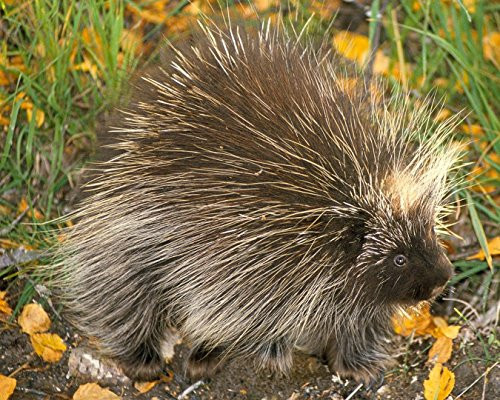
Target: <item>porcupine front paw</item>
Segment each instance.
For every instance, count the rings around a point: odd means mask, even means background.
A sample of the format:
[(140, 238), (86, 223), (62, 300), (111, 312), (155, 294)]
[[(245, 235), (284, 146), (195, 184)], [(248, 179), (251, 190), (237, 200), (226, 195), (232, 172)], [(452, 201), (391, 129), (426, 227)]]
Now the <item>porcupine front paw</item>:
[(329, 368), (332, 373), (337, 373), (342, 377), (355, 379), (354, 380), (359, 383), (363, 383), (367, 389), (378, 389), (384, 382), (385, 371), (390, 362), (372, 363), (362, 363), (358, 362), (354, 363), (343, 360), (336, 360), (334, 361), (329, 361), (328, 364)]
[(364, 349), (364, 351), (354, 352), (344, 348), (343, 350), (335, 346), (328, 349), (325, 353), (325, 357), (329, 368), (332, 373), (338, 373), (341, 377), (352, 378), (359, 383), (363, 383), (367, 389), (375, 389), (379, 387), (383, 384), (385, 370), (395, 362), (389, 355), (384, 352), (378, 351), (374, 349)]

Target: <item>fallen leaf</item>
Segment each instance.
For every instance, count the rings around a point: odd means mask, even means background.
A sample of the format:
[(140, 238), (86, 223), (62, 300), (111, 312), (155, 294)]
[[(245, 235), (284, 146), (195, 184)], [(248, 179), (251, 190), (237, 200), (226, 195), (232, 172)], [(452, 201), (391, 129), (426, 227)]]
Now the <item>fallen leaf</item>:
[(29, 334), (45, 332), (50, 328), (51, 322), (49, 317), (42, 307), (39, 304), (33, 303), (25, 305), (21, 314), (18, 319), (18, 322), (22, 329), (22, 331)]
[[(35, 115), (36, 125), (38, 128), (42, 126), (45, 119), (45, 115), (43, 111), (39, 109), (36, 109)], [(26, 108), (27, 118), (28, 122), (30, 122), (32, 118), (33, 114), (33, 109), (31, 108), (27, 109)]]
[(333, 43), (338, 52), (345, 57), (351, 60), (356, 61), (359, 65), (363, 64), (366, 60), (370, 50), (368, 37), (359, 34), (346, 31), (342, 31), (333, 36)]
[(500, 66), (500, 32), (493, 32), (483, 37), (483, 49), (484, 57), (488, 60), (492, 61), (495, 65)]
[(430, 312), (430, 307), (428, 303), (426, 303), (418, 309), (413, 308), (407, 311), (405, 315), (398, 314), (393, 317), (393, 328), (396, 333), (403, 336), (408, 336), (413, 333), (416, 335), (421, 335), (430, 334), (435, 329)]
[(444, 336), (438, 338), (430, 350), (429, 349), (428, 360), (430, 362), (445, 363), (450, 359), (452, 352), (452, 339)]
[(450, 371), (445, 367), (443, 367), (441, 363), (437, 363), (433, 368), (430, 373), (428, 379), (424, 381), (424, 396), (426, 400), (444, 400), (451, 392), (454, 386), (455, 382), (455, 378), (454, 373)]
[(450, 339), (455, 339), (458, 335), (459, 332), (462, 326), (450, 325), (444, 328), (439, 328), (439, 330), (443, 335), (444, 336)]
[(451, 115), (452, 114), (450, 110), (445, 108), (441, 108), (436, 115), (433, 120), (436, 122), (440, 122), (445, 120), (449, 118)]
[(279, 5), (277, 1), (275, 0), (254, 0), (253, 3), (258, 12), (263, 12), (267, 10), (272, 6), (277, 6)]
[(12, 315), (12, 310), (8, 304), (5, 299), (6, 297), (6, 292), (4, 291), (0, 291), (0, 312), (9, 316)]
[(134, 387), (142, 394), (147, 392), (151, 390), (159, 381), (157, 379), (156, 381), (144, 382), (136, 382), (134, 383)]
[(378, 50), (375, 54), (375, 56), (373, 64), (373, 72), (376, 74), (384, 75), (388, 75), (389, 74), (390, 66), (390, 58), (384, 54), (381, 50)]
[(21, 213), (27, 210), (29, 206), (27, 202), (25, 197), (23, 197), (20, 201), (18, 205), (18, 212)]
[(43, 360), (47, 362), (58, 362), (61, 358), (63, 353), (66, 349), (66, 346), (62, 339), (56, 334), (50, 333), (37, 333), (30, 335), (31, 342), (34, 349), (37, 354), (42, 357)]
[(118, 400), (122, 398), (109, 390), (101, 387), (95, 383), (88, 383), (86, 384), (80, 385), (76, 392), (75, 392), (73, 396), (73, 400)]
[[(498, 236), (486, 242), (491, 256), (496, 256), (500, 255), (500, 236)], [(477, 253), (467, 258), (467, 260), (477, 259), (484, 260), (486, 256), (482, 248)]]
[(329, 20), (334, 17), (336, 11), (340, 8), (341, 4), (341, 0), (330, 0), (326, 1), (322, 0), (314, 0), (310, 6), (312, 12), (318, 13), (322, 20)]
[(16, 379), (5, 376), (0, 374), (0, 400), (7, 400), (13, 393), (15, 389), (17, 383)]

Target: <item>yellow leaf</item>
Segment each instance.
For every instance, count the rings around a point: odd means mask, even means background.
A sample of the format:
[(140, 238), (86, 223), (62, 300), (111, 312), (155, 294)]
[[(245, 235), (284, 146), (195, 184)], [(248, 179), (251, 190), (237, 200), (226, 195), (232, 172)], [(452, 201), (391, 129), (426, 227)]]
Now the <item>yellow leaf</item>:
[(272, 6), (277, 5), (277, 4), (276, 0), (254, 0), (253, 3), (257, 11), (261, 12), (265, 11), (271, 7)]
[(36, 333), (45, 332), (50, 328), (51, 322), (49, 317), (42, 307), (38, 304), (32, 304), (25, 305), (21, 314), (18, 319), (18, 322), (21, 327), (23, 332), (30, 334)]
[(481, 126), (477, 124), (462, 124), (461, 127), (464, 132), (473, 136), (477, 137), (481, 137), (484, 133), (484, 132)]
[(157, 379), (156, 381), (146, 382), (136, 382), (135, 381), (134, 386), (141, 394), (149, 391), (159, 382)]
[(72, 68), (74, 70), (79, 70), (85, 72), (89, 72), (92, 77), (92, 78), (97, 79), (98, 68), (95, 64), (91, 62), (88, 58), (84, 56), (84, 60), (82, 63), (74, 65)]
[(342, 31), (333, 36), (333, 43), (338, 52), (345, 57), (351, 60), (356, 61), (359, 65), (363, 64), (366, 60), (370, 50), (368, 37), (358, 34), (347, 31)]
[(130, 51), (134, 51), (135, 54), (139, 55), (143, 51), (142, 46), (143, 41), (142, 32), (134, 30), (123, 29), (121, 37), (121, 47), (125, 50)]
[(451, 112), (449, 109), (443, 108), (444, 109), (440, 109), (434, 118), (434, 119), (435, 122), (439, 122), (443, 121), (447, 119), (451, 116)]
[(419, 309), (411, 309), (406, 312), (406, 315), (395, 315), (393, 318), (393, 326), (395, 333), (404, 336), (408, 336), (414, 332), (415, 335), (423, 335), (431, 333), (434, 329), (434, 325), (430, 313), (430, 308), (428, 303), (426, 303)]
[[(500, 255), (500, 236), (498, 236), (486, 242), (491, 256), (496, 256)], [(482, 248), (477, 253), (467, 258), (467, 260), (477, 259), (484, 260), (486, 256)]]
[(0, 125), (4, 126), (8, 126), (10, 123), (10, 119), (6, 117), (4, 117), (0, 115)]
[(311, 11), (316, 13), (324, 20), (330, 20), (334, 15), (336, 11), (340, 8), (341, 4), (341, 0), (329, 0), (325, 2), (324, 0), (314, 0), (311, 4)]
[(155, 10), (149, 10), (145, 8), (141, 10), (136, 6), (131, 5), (127, 5), (126, 10), (131, 13), (134, 14), (146, 22), (157, 24), (161, 24), (165, 23), (168, 19), (168, 15), (164, 10), (163, 12), (157, 9)]
[(428, 379), (424, 381), (424, 394), (425, 400), (444, 400), (451, 392), (454, 386), (455, 382), (455, 378), (454, 373), (450, 371), (439, 363), (437, 363), (433, 368), (430, 373)]
[(375, 57), (373, 65), (373, 70), (375, 74), (388, 75), (389, 73), (390, 61), (389, 57), (384, 54), (381, 50), (378, 50), (375, 55)]
[(5, 299), (6, 297), (6, 292), (4, 291), (0, 291), (0, 312), (9, 316), (12, 315), (12, 310), (8, 304)]
[(462, 326), (450, 325), (444, 328), (440, 328), (440, 330), (444, 336), (450, 339), (455, 339), (458, 335), (459, 332)]
[(448, 361), (451, 356), (452, 352), (452, 339), (444, 336), (438, 338), (432, 347), (429, 351), (428, 356), (428, 361), (431, 362), (444, 363)]
[(61, 358), (63, 353), (66, 349), (66, 346), (62, 339), (56, 334), (46, 333), (37, 333), (30, 335), (31, 342), (34, 349), (37, 354), (42, 357), (43, 360), (47, 362), (58, 362)]
[(0, 400), (7, 400), (13, 393), (17, 384), (16, 379), (5, 376), (0, 374)]
[(21, 245), (21, 244), (11, 240), (7, 239), (0, 239), (0, 247), (5, 249), (16, 248), (20, 247)]
[(25, 197), (23, 197), (20, 201), (18, 205), (18, 212), (21, 213), (27, 210), (28, 208), (29, 207)]
[(95, 383), (88, 383), (80, 386), (73, 396), (73, 400), (120, 400), (121, 398), (109, 390), (101, 387)]
[(0, 86), (5, 86), (10, 84), (10, 81), (6, 73), (1, 70), (0, 71)]
[[(38, 128), (42, 126), (45, 118), (45, 115), (43, 111), (39, 109), (36, 109), (36, 113), (35, 115), (36, 121), (36, 125)], [(28, 122), (30, 122), (32, 118), (33, 113), (33, 109), (32, 108), (28, 108), (27, 110), (26, 108), (27, 118)]]
[(483, 38), (483, 49), (484, 57), (488, 60), (492, 61), (497, 67), (500, 63), (500, 32), (493, 32)]

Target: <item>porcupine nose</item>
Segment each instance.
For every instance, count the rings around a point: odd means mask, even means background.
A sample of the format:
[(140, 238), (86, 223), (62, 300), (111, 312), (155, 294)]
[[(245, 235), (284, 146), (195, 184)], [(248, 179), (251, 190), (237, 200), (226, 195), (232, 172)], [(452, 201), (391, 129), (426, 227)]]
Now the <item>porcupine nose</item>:
[(445, 254), (441, 254), (438, 261), (437, 266), (438, 275), (436, 280), (436, 284), (434, 288), (431, 293), (431, 297), (434, 297), (438, 295), (443, 291), (446, 286), (446, 284), (451, 277), (453, 272), (453, 266)]

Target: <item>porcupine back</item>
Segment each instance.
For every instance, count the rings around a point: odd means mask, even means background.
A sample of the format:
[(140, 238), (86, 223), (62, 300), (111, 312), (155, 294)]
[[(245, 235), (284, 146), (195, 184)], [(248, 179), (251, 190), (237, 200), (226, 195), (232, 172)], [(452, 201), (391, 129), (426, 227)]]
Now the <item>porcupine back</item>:
[[(255, 35), (240, 28), (223, 29), (202, 25), (202, 35), (190, 46), (180, 49), (172, 48), (172, 60), (144, 78), (133, 101), (109, 130), (118, 138), (112, 148), (118, 155), (96, 166), (97, 177), (88, 186), (88, 195), (75, 215), (79, 222), (71, 229), (63, 246), (64, 300), (74, 323), (87, 335), (97, 338), (104, 354), (126, 361), (142, 357), (145, 363), (155, 359), (167, 326), (176, 326), (196, 347), (221, 348), (229, 355), (259, 355), (258, 362), (266, 364), (288, 344), (313, 349), (328, 338), (332, 330), (345, 333), (359, 330), (360, 321), (388, 317), (396, 307), (388, 304), (371, 270), (358, 267), (357, 259), (364, 250), (361, 233), (371, 224), (377, 224), (382, 245), (413, 233), (390, 230), (389, 217), (439, 221), (448, 187), (446, 175), (456, 158), (456, 150), (446, 146), (451, 124), (435, 127), (430, 124), (429, 109), (425, 105), (410, 111), (408, 99), (401, 95), (387, 101), (380, 86), (366, 86), (363, 77), (346, 71), (339, 58), (323, 50), (314, 50), (276, 28), (265, 26)], [(378, 326), (362, 334), (378, 340), (387, 336), (386, 326)], [(275, 368), (286, 371), (292, 361), (284, 357)]]

